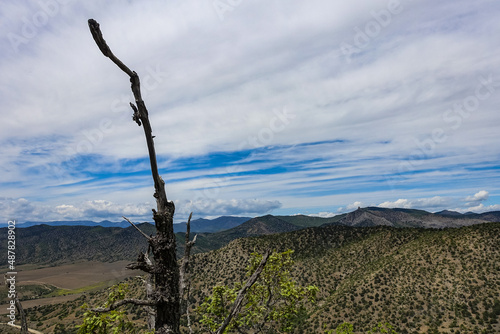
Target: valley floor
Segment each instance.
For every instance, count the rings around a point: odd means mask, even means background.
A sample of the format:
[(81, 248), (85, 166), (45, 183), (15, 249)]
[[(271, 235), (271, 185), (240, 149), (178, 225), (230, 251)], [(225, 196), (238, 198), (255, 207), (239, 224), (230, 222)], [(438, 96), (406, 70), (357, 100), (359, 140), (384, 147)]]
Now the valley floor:
[[(128, 277), (140, 274), (140, 271), (132, 271), (124, 268), (131, 261), (119, 261), (110, 263), (93, 261), (85, 261), (83, 262), (75, 263), (52, 267), (34, 268), (30, 265), (21, 266), (17, 267), (18, 272), (16, 286), (17, 290), (21, 297), (22, 302), (24, 309), (33, 307), (63, 303), (77, 298), (86, 292), (98, 290), (116, 283)], [(0, 307), (0, 314), (7, 314), (7, 302), (8, 302), (5, 283), (3, 281), (0, 285), (0, 292), (2, 297)]]

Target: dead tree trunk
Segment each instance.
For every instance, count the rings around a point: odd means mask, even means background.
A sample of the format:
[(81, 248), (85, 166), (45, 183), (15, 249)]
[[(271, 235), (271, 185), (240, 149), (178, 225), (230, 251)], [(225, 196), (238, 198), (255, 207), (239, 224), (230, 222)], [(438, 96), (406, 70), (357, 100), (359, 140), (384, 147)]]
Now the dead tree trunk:
[(23, 307), (17, 296), (15, 298), (15, 302), (16, 308), (20, 317), (21, 327), (21, 334), (27, 334), (29, 333), (28, 328), (26, 317)]
[(179, 329), (181, 314), (179, 288), (180, 277), (176, 254), (176, 241), (173, 229), (173, 218), (175, 209), (174, 202), (168, 201), (165, 189), (165, 184), (158, 171), (157, 162), (151, 126), (149, 121), (147, 109), (141, 95), (139, 76), (125, 65), (113, 54), (103, 38), (99, 25), (95, 20), (91, 19), (88, 22), (91, 33), (96, 43), (104, 55), (109, 58), (130, 77), (131, 87), (135, 100), (135, 104), (130, 104), (134, 112), (133, 119), (139, 126), (143, 126), (149, 153), (152, 174), (155, 190), (154, 194), (157, 204), (157, 209), (153, 211), (153, 218), (157, 231), (156, 235), (148, 239), (153, 254), (154, 262), (152, 266), (144, 261), (138, 260), (135, 266), (153, 275), (155, 285), (152, 297), (156, 311), (155, 329), (157, 334), (180, 334)]
[[(143, 126), (149, 153), (151, 168), (155, 191), (153, 195), (156, 199), (157, 209), (153, 211), (153, 220), (155, 221), (156, 235), (149, 237), (134, 225), (131, 221), (124, 217), (133, 226), (147, 239), (153, 256), (153, 263), (149, 258), (147, 253), (140, 253), (136, 262), (128, 265), (127, 269), (139, 269), (151, 275), (154, 280), (154, 287), (152, 292), (148, 292), (148, 300), (128, 299), (120, 300), (105, 308), (91, 309), (95, 312), (107, 312), (126, 304), (134, 304), (153, 308), (154, 312), (148, 314), (148, 320), (155, 316), (154, 326), (156, 334), (180, 334), (180, 322), (182, 311), (182, 299), (185, 293), (189, 296), (189, 259), (190, 251), (196, 239), (189, 240), (191, 214), (187, 223), (186, 246), (182, 267), (179, 268), (176, 255), (176, 239), (173, 229), (173, 219), (175, 208), (173, 201), (168, 201), (165, 189), (165, 183), (159, 174), (152, 132), (147, 110), (141, 94), (139, 77), (136, 72), (131, 70), (112, 53), (103, 37), (98, 22), (89, 18), (88, 23), (92, 36), (102, 53), (111, 60), (130, 77), (131, 87), (135, 100), (135, 104), (130, 103), (133, 112), (133, 119), (139, 126)], [(247, 283), (240, 291), (229, 316), (216, 333), (222, 333), (235, 315), (239, 312), (248, 289), (255, 283), (267, 262), (270, 253), (267, 252), (259, 266)], [(188, 326), (191, 333), (190, 320), (188, 314)], [(184, 307), (188, 312), (188, 302)]]

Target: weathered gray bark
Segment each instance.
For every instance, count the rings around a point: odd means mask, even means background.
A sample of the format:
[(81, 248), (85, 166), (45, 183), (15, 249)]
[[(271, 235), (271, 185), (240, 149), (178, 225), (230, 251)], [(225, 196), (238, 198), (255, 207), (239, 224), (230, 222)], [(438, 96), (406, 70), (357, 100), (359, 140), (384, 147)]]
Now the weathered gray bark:
[(21, 334), (28, 334), (28, 327), (26, 318), (24, 310), (21, 303), (16, 295), (15, 299), (15, 303), (18, 314), (20, 318), (21, 328)]
[[(179, 268), (176, 255), (176, 240), (173, 228), (173, 219), (175, 208), (173, 201), (168, 201), (165, 189), (165, 183), (159, 174), (152, 132), (147, 109), (141, 95), (139, 76), (113, 54), (103, 37), (98, 22), (89, 18), (88, 23), (92, 36), (103, 55), (109, 58), (130, 77), (131, 87), (135, 100), (135, 104), (130, 103), (133, 112), (133, 119), (138, 125), (143, 127), (149, 154), (151, 169), (155, 190), (154, 194), (157, 204), (157, 209), (153, 211), (153, 220), (155, 221), (156, 235), (148, 236), (138, 229), (131, 221), (124, 217), (134, 227), (147, 239), (153, 256), (153, 262), (149, 260), (148, 253), (140, 253), (136, 262), (128, 265), (128, 269), (140, 269), (149, 274), (153, 277), (154, 286), (152, 290), (147, 287), (147, 300), (129, 299), (120, 300), (106, 308), (97, 308), (92, 310), (96, 312), (107, 312), (123, 305), (128, 304), (140, 305), (153, 308), (155, 312), (149, 312), (148, 322), (152, 322), (154, 317), (155, 334), (180, 334), (180, 318), (184, 306), (187, 313), (187, 302), (182, 306), (182, 301), (185, 291), (189, 299), (189, 261), (190, 251), (195, 242), (196, 236), (191, 242), (189, 239), (191, 214), (187, 223), (186, 244), (184, 257), (181, 268)], [(240, 310), (244, 298), (249, 288), (255, 283), (263, 269), (269, 256), (269, 252), (267, 252), (258, 268), (240, 291), (229, 316), (216, 333), (222, 333), (232, 319)], [(188, 313), (188, 327), (191, 332), (189, 315)]]
[(192, 216), (192, 212), (188, 218), (185, 239), (185, 249), (180, 270), (180, 296), (182, 297), (186, 291), (189, 287), (190, 278), (189, 275), (189, 264), (191, 248), (195, 244), (197, 236), (195, 236), (192, 241), (189, 240), (190, 236), (190, 223)]
[(176, 254), (176, 241), (173, 229), (173, 218), (175, 210), (174, 202), (168, 201), (165, 189), (165, 183), (159, 174), (152, 132), (147, 109), (141, 95), (140, 82), (139, 77), (136, 72), (131, 70), (112, 53), (103, 37), (98, 23), (91, 18), (88, 23), (93, 38), (104, 56), (109, 58), (130, 77), (131, 87), (135, 100), (135, 104), (130, 104), (134, 112), (133, 119), (138, 125), (143, 127), (149, 153), (151, 169), (155, 190), (154, 194), (157, 204), (157, 209), (153, 211), (153, 219), (155, 223), (157, 234), (148, 239), (152, 251), (154, 262), (152, 267), (145, 262), (136, 264), (142, 269), (153, 275), (155, 284), (152, 296), (156, 311), (155, 328), (157, 334), (179, 334), (180, 318), (181, 317), (179, 287), (180, 278)]
[[(185, 237), (185, 249), (183, 258), (180, 270), (180, 287), (181, 307), (181, 311), (186, 312), (187, 321), (187, 325), (190, 333), (192, 333), (191, 321), (189, 311), (189, 301), (190, 285), (189, 264), (191, 248), (192, 248), (196, 241), (197, 235), (190, 242), (190, 224), (192, 216), (192, 212), (188, 218)], [(186, 295), (184, 298), (184, 293)]]

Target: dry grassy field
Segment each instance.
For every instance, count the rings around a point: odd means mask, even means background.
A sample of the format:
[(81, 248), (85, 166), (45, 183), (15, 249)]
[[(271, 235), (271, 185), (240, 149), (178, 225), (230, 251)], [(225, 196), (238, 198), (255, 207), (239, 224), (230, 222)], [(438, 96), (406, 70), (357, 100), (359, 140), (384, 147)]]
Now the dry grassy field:
[[(18, 272), (16, 286), (21, 299), (23, 298), (23, 287), (29, 287), (38, 286), (42, 287), (49, 286), (55, 287), (53, 291), (42, 298), (28, 300), (24, 300), (22, 303), (25, 308), (59, 303), (75, 299), (84, 292), (104, 287), (115, 283), (128, 277), (140, 274), (140, 271), (132, 271), (124, 268), (130, 261), (120, 261), (112, 263), (92, 262), (82, 262), (53, 267), (39, 268), (35, 269), (31, 266), (20, 266), (16, 268)], [(2, 296), (6, 295), (6, 290), (5, 281), (0, 282), (0, 292)], [(0, 314), (5, 314), (7, 305), (0, 305)]]

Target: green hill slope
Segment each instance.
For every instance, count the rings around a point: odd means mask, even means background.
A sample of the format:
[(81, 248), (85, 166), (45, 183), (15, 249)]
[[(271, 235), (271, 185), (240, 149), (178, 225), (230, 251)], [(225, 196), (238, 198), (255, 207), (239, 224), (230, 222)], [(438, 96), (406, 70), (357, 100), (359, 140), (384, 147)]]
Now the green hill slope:
[(321, 299), (313, 313), (308, 333), (323, 333), (325, 328), (332, 329), (345, 320), (353, 323), (358, 330), (365, 332), (379, 321), (389, 321), (398, 328), (398, 333), (472, 333), (476, 332), (499, 333), (500, 299), (498, 295), (500, 288), (500, 223), (490, 223), (455, 229), (434, 230), (430, 229), (399, 229), (387, 227), (356, 228), (337, 226), (314, 228), (268, 237), (241, 239), (232, 242), (226, 248), (195, 256), (195, 300), (200, 301), (205, 293), (218, 282), (226, 284), (243, 278), (248, 254), (255, 250), (262, 251), (267, 248), (283, 251), (290, 248), (295, 250), (296, 270), (293, 274), (301, 284), (316, 284), (321, 290)]
[[(301, 285), (314, 284), (320, 288), (319, 300), (311, 315), (309, 327), (305, 333), (323, 333), (345, 321), (353, 323), (357, 333), (364, 333), (379, 321), (387, 321), (394, 325), (398, 333), (500, 333), (500, 296), (500, 223), (488, 223), (464, 227), (446, 229), (398, 228), (382, 226), (360, 228), (330, 225), (277, 234), (237, 239), (220, 249), (194, 255), (192, 259), (193, 278), (190, 301), (191, 305), (192, 322), (196, 328), (197, 321), (194, 309), (209, 293), (215, 284), (229, 284), (245, 280), (246, 265), (250, 254), (255, 251), (261, 252), (269, 248), (278, 251), (293, 249), (296, 265), (292, 275)], [(64, 323), (67, 329), (80, 321), (82, 312), (77, 307), (86, 301), (94, 305), (107, 296), (105, 291), (57, 306), (45, 306), (27, 310), (31, 320), (30, 326), (38, 329), (54, 328), (55, 323)], [(142, 295), (144, 287), (140, 279), (133, 284), (134, 295)], [(133, 318), (143, 323), (144, 313), (141, 308), (135, 308)], [(42, 314), (45, 324), (38, 326)]]
[(285, 221), (302, 228), (307, 227), (315, 227), (320, 226), (326, 224), (332, 224), (339, 223), (337, 222), (347, 214), (338, 215), (333, 217), (327, 218), (307, 216), (305, 215), (281, 216), (275, 216), (278, 218)]
[[(137, 232), (133, 227), (123, 228), (116, 227), (62, 226), (36, 225), (31, 227), (16, 229), (16, 264), (44, 264), (57, 265), (81, 260), (109, 262), (123, 260), (131, 260), (135, 259), (139, 251), (146, 251), (147, 243), (144, 237)], [(155, 233), (154, 225), (148, 224), (140, 224), (141, 229), (148, 234)], [(7, 229), (3, 227), (0, 231), (0, 240), (6, 240)], [(0, 266), (7, 265), (7, 257), (0, 258)], [(7, 243), (0, 243), (0, 251), (6, 252)]]

